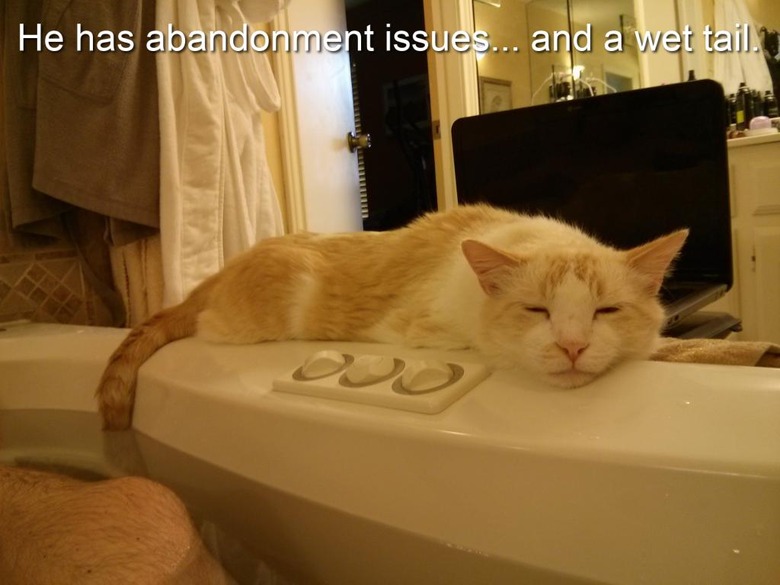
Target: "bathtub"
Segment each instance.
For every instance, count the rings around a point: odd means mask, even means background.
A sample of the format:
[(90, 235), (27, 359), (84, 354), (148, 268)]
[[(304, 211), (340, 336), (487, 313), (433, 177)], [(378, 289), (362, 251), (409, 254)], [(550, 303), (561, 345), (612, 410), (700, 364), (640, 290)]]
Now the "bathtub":
[(363, 584), (670, 583), (779, 583), (780, 572), (780, 372), (766, 369), (642, 362), (626, 364), (588, 386), (575, 390), (555, 390), (508, 371), (495, 372), (437, 415), (277, 391), (272, 382), (297, 368), (314, 352), (331, 348), (347, 354), (383, 354), (405, 359), (432, 358), (476, 364), (480, 358), (468, 352), (436, 352), (370, 344), (289, 342), (227, 347), (188, 338), (163, 348), (141, 369), (133, 432), (101, 433), (92, 396), (104, 362), (126, 333), (122, 330), (40, 324), (10, 324), (0, 330), (0, 462), (36, 462), (88, 476), (144, 474), (174, 488), (198, 517), (293, 583)]

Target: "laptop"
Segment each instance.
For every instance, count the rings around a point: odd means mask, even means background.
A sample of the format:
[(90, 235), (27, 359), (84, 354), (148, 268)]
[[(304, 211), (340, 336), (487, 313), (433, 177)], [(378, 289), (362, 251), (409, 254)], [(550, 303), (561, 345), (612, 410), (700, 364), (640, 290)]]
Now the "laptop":
[(724, 295), (733, 283), (729, 185), (723, 89), (716, 81), (701, 80), (505, 111), (459, 119), (453, 125), (453, 148), (459, 204), (482, 202), (530, 214), (544, 214), (571, 222), (608, 244), (625, 250), (684, 227), (691, 232), (671, 275), (665, 280), (660, 294), (667, 313), (667, 328)]

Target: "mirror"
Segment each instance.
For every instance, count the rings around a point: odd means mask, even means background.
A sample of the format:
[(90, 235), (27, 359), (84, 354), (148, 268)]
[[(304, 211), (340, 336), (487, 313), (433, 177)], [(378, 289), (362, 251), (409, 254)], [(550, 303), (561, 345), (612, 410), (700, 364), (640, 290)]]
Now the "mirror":
[[(480, 111), (484, 113), (522, 107), (577, 97), (623, 91), (641, 86), (638, 52), (631, 39), (635, 25), (634, 0), (531, 0), (527, 2), (516, 0), (474, 0), (475, 29), (487, 31), (492, 47), (499, 47), (498, 51), (490, 50), (477, 56), (480, 97)], [(627, 40), (621, 52), (609, 53), (603, 49), (604, 35), (611, 30), (623, 31)], [(549, 34), (549, 50), (533, 50), (532, 43), (536, 39), (542, 41), (544, 37), (534, 37), (538, 30)], [(583, 46), (588, 32), (591, 40), (591, 51), (566, 51), (566, 41)]]

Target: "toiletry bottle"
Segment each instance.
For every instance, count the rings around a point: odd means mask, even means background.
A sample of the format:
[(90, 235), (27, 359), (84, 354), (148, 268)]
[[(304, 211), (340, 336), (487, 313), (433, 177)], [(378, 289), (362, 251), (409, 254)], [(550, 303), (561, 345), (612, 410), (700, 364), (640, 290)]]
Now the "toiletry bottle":
[(730, 125), (736, 125), (737, 121), (737, 97), (735, 93), (731, 93), (728, 98), (729, 122)]
[(747, 129), (747, 114), (748, 102), (753, 101), (749, 99), (750, 93), (745, 82), (741, 82), (736, 97), (736, 122), (737, 130), (743, 131), (743, 130)]
[(770, 118), (780, 117), (780, 109), (778, 106), (778, 102), (776, 97), (771, 90), (766, 90), (763, 102), (764, 108), (764, 115)]
[(764, 104), (762, 96), (758, 90), (751, 90), (752, 102), (752, 117), (762, 116), (764, 113)]
[(745, 85), (744, 89), (740, 88), (740, 91), (742, 91), (744, 96), (745, 129), (748, 129), (750, 121), (755, 115), (753, 104), (753, 97), (751, 89)]

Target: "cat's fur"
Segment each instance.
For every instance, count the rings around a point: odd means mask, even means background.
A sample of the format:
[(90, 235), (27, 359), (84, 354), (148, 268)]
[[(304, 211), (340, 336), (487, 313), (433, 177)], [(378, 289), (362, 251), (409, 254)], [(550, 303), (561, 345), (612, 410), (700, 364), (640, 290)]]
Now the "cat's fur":
[(581, 386), (625, 358), (646, 358), (654, 351), (664, 313), (656, 297), (664, 275), (685, 241), (687, 230), (679, 231), (629, 251), (619, 251), (602, 244), (575, 228), (550, 218), (525, 216), (484, 206), (465, 206), (446, 212), (428, 214), (404, 228), (388, 232), (333, 235), (296, 234), (265, 240), (197, 287), (182, 304), (162, 311), (132, 331), (111, 357), (96, 393), (106, 429), (125, 429), (131, 422), (137, 370), (157, 349), (174, 340), (193, 335), (216, 342), (243, 343), (288, 339), (373, 341), (447, 349), (471, 347), (483, 353), (497, 367), (519, 367), (560, 387)]

